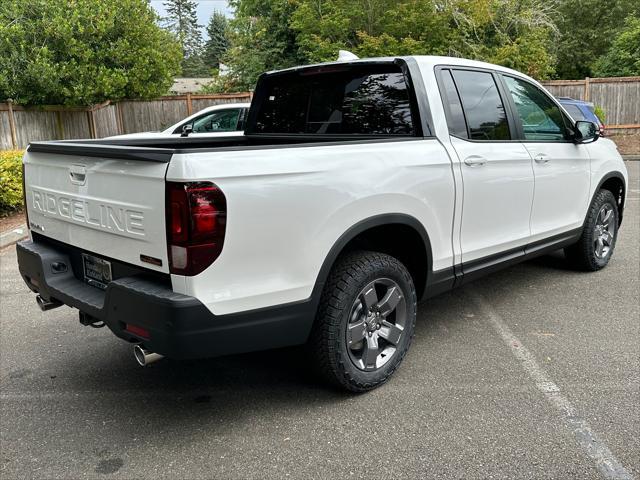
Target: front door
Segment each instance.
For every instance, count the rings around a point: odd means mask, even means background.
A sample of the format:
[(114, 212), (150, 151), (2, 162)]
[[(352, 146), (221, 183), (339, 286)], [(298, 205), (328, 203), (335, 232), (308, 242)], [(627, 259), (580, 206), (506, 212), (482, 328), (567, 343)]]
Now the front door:
[(523, 144), (533, 160), (535, 191), (531, 219), (532, 241), (550, 237), (580, 227), (584, 220), (584, 207), (589, 201), (590, 179), (590, 160), (586, 146), (572, 143), (567, 127), (569, 120), (557, 105), (544, 91), (524, 79), (503, 75), (504, 83), (511, 96)]

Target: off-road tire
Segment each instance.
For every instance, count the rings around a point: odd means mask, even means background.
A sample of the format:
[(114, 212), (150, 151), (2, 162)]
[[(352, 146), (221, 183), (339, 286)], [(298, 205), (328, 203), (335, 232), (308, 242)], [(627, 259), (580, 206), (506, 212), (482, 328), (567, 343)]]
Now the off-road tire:
[[(584, 271), (596, 271), (605, 267), (608, 263), (613, 253), (617, 239), (618, 234), (619, 214), (616, 200), (613, 194), (608, 190), (603, 189), (598, 192), (594, 198), (588, 210), (581, 237), (575, 244), (565, 248), (565, 255), (570, 264), (576, 269)], [(596, 242), (597, 238), (596, 226), (598, 222), (598, 216), (602, 208), (607, 204), (612, 210), (613, 219), (611, 219), (613, 231), (613, 240), (607, 254), (601, 258), (597, 256), (594, 246)]]
[[(317, 372), (334, 386), (354, 392), (364, 392), (375, 388), (385, 383), (401, 363), (411, 343), (415, 328), (417, 304), (417, 296), (412, 278), (406, 267), (394, 257), (381, 253), (365, 251), (354, 251), (339, 258), (333, 267), (324, 287), (309, 343), (311, 353)], [(405, 326), (395, 351), (388, 362), (373, 371), (367, 371), (357, 368), (348, 351), (346, 331), (353, 306), (361, 292), (368, 284), (381, 278), (390, 279), (398, 285), (405, 302)]]

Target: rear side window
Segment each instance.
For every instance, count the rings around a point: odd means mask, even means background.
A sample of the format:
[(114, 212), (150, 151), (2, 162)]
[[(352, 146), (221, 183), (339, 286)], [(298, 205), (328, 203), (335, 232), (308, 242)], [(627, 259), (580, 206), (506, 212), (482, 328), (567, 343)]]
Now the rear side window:
[(582, 112), (576, 105), (570, 104), (563, 104), (563, 105), (565, 109), (570, 115), (574, 120), (586, 120), (586, 118)]
[(462, 70), (454, 70), (455, 83), (459, 91), (466, 120), (470, 139), (490, 141), (503, 140), (509, 140), (511, 137), (505, 108), (492, 74), (486, 72)]
[(442, 84), (441, 94), (445, 108), (448, 128), (451, 135), (457, 136), (463, 138), (468, 138), (468, 135), (461, 102), (452, 76), (450, 70), (441, 70), (440, 77)]
[(415, 134), (409, 91), (404, 74), (394, 65), (351, 67), (329, 71), (308, 71), (294, 72), (267, 77), (260, 88), (261, 101), (258, 103), (254, 133), (293, 134), (342, 134), (411, 136)]

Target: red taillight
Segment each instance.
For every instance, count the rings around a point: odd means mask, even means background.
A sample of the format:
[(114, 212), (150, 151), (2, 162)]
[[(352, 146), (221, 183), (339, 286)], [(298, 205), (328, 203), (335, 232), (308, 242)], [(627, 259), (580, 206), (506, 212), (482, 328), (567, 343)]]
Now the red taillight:
[(167, 182), (166, 193), (167, 209), (167, 240), (170, 269), (171, 273), (189, 276), (197, 275), (203, 271), (220, 255), (224, 239), (226, 223), (226, 200), (223, 193), (213, 184), (209, 182), (197, 182), (187, 183)]

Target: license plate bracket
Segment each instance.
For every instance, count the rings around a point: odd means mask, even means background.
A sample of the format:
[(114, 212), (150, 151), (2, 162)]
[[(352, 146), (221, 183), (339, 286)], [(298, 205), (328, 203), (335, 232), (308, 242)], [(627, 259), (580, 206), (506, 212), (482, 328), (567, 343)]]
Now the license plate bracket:
[(84, 278), (85, 282), (90, 285), (105, 290), (107, 287), (108, 283), (112, 281), (112, 277), (111, 262), (88, 254), (83, 253), (82, 255)]

